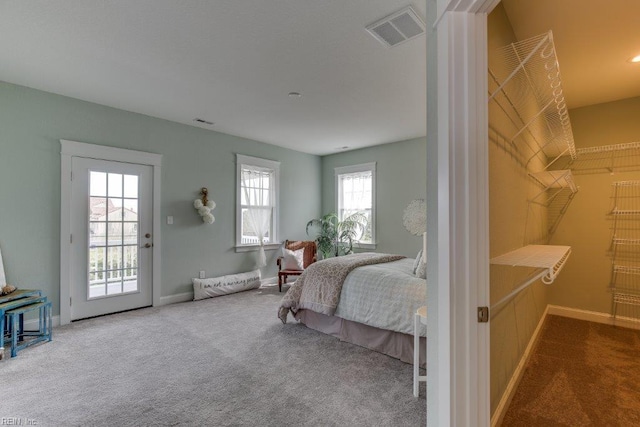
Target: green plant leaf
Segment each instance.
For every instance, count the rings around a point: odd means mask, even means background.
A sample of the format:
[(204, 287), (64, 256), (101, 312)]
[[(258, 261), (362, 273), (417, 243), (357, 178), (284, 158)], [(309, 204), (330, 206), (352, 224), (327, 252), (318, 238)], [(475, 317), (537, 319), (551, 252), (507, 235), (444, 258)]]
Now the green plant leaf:
[[(326, 259), (331, 254), (337, 256), (349, 254), (353, 252), (353, 242), (359, 240), (363, 236), (368, 224), (367, 216), (361, 212), (357, 212), (347, 216), (342, 222), (336, 213), (328, 213), (317, 219), (313, 219), (308, 222), (306, 226), (306, 234), (315, 238), (319, 250)], [(315, 236), (311, 236), (310, 230), (316, 231)]]

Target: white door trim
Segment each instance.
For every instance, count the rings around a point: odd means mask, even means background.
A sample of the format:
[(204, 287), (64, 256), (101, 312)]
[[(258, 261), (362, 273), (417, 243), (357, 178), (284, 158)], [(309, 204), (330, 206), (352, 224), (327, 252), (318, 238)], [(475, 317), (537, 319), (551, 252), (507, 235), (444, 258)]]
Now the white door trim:
[(70, 294), (71, 274), (72, 269), (70, 244), (71, 228), (71, 163), (72, 157), (80, 157), (129, 163), (134, 163), (153, 166), (153, 227), (154, 244), (152, 250), (152, 260), (153, 264), (152, 277), (153, 306), (160, 305), (161, 285), (161, 227), (160, 208), (162, 155), (158, 154), (91, 144), (65, 140), (60, 140), (61, 146), (61, 214), (60, 237), (60, 324), (62, 325), (70, 323), (71, 317)]
[[(487, 61), (486, 16), (500, 0), (436, 0), (427, 2), (427, 13), (431, 28), (427, 45), (427, 99), (431, 99), (427, 114), (427, 139), (433, 143), (427, 144), (428, 198), (428, 266), (427, 334), (429, 341), (427, 348), (427, 425), (488, 426), (490, 422), (489, 324), (477, 324), (477, 307), (489, 305), (488, 180)], [(436, 99), (437, 112), (428, 111)]]

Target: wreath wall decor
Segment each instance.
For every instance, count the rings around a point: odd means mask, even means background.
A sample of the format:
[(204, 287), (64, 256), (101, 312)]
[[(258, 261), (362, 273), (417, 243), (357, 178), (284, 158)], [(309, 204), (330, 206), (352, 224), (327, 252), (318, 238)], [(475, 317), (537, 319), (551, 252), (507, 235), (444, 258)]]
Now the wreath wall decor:
[(200, 193), (203, 196), (200, 198), (195, 200), (193, 204), (199, 215), (201, 216), (204, 223), (211, 224), (215, 222), (215, 218), (211, 212), (216, 207), (216, 203), (212, 200), (208, 200), (208, 190), (206, 187), (202, 187)]
[(417, 236), (421, 235), (426, 232), (426, 203), (424, 199), (414, 199), (405, 209), (403, 215), (403, 224), (410, 233)]

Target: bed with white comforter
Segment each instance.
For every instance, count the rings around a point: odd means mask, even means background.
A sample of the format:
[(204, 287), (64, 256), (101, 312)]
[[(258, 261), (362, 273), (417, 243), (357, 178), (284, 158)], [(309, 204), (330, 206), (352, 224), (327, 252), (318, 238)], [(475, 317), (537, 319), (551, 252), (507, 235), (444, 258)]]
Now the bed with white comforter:
[[(426, 281), (413, 275), (414, 259), (394, 255), (365, 253), (324, 260), (312, 264), (291, 287), (283, 298), (277, 315), (285, 324), (290, 311), (298, 320), (310, 327), (335, 336), (343, 340), (367, 347), (393, 356), (408, 362), (412, 360), (414, 314), (419, 307), (426, 304)], [(421, 331), (420, 336), (425, 337), (425, 331)]]
[(346, 278), (342, 288), (340, 300), (334, 315), (344, 319), (361, 323), (379, 328), (413, 335), (413, 315), (420, 306), (426, 305), (426, 280), (414, 276), (412, 271), (414, 259), (403, 258), (399, 260), (356, 268)]

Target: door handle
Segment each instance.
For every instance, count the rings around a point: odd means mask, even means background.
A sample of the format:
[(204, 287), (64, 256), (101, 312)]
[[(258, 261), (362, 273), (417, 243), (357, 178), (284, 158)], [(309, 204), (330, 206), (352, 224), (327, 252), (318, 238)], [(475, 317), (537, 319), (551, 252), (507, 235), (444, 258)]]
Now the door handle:
[(147, 243), (143, 246), (141, 247), (145, 248), (150, 248), (152, 245), (150, 243)]

